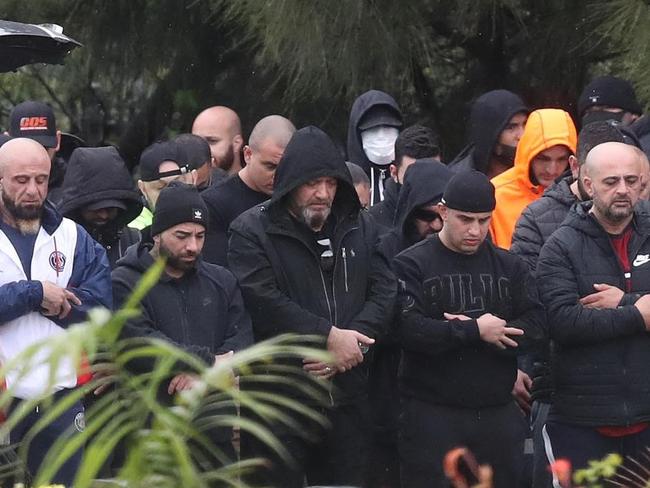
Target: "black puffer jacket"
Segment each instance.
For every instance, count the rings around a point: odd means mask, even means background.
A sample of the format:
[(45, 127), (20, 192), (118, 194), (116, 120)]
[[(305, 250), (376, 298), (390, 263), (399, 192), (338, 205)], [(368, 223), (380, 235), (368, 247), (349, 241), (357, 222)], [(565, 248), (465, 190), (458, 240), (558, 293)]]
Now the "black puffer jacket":
[[(578, 201), (570, 188), (573, 178), (569, 175), (554, 184), (546, 190), (541, 198), (533, 202), (524, 210), (515, 227), (510, 251), (522, 258), (529, 268), (532, 274), (535, 275), (539, 254), (544, 244), (554, 231), (558, 229), (567, 216), (572, 205)], [(550, 367), (550, 342), (545, 347), (540, 347), (534, 356), (528, 356), (520, 359), (520, 368), (533, 377), (532, 399), (547, 402), (551, 401), (553, 388)]]
[[(228, 257), (230, 268), (239, 280), (246, 305), (252, 316), (255, 337), (257, 341), (288, 332), (327, 336), (332, 325), (342, 328), (354, 329), (373, 338), (379, 338), (384, 332), (391, 317), (396, 297), (396, 281), (386, 262), (376, 250), (378, 236), (376, 226), (367, 212), (359, 212), (360, 205), (345, 163), (330, 138), (318, 128), (308, 127), (296, 132), (287, 146), (275, 176), (273, 199), (245, 212), (231, 224)], [(332, 208), (333, 235), (331, 239), (335, 261), (330, 286), (326, 285), (327, 278), (320, 265), (320, 256), (315, 250), (313, 232), (293, 218), (288, 211), (286, 198), (292, 190), (309, 181), (324, 176), (335, 177), (339, 182)], [(334, 377), (335, 401), (341, 404), (366, 395), (369, 357), (361, 365)]]
[(555, 345), (553, 356), (553, 374), (555, 394), (550, 418), (568, 423), (589, 426), (623, 426), (650, 420), (650, 375), (646, 372), (650, 361), (650, 336), (646, 331), (641, 314), (633, 305), (640, 295), (650, 292), (650, 208), (646, 201), (638, 203), (634, 218), (633, 232), (629, 245), (632, 292), (625, 295), (616, 309), (588, 309), (579, 304), (579, 299), (594, 292), (594, 283), (609, 284), (625, 290), (625, 277), (607, 233), (589, 212), (592, 202), (584, 202), (574, 207), (565, 221), (542, 248), (537, 267), (537, 279), (541, 298), (547, 309), (550, 335)]
[(363, 149), (359, 125), (364, 115), (373, 107), (381, 105), (385, 106), (392, 110), (400, 120), (402, 117), (400, 109), (396, 101), (391, 96), (384, 92), (377, 90), (369, 90), (358, 97), (353, 104), (350, 114), (349, 121), (347, 139), (347, 157), (349, 161), (362, 167), (369, 176), (371, 183), (371, 206), (381, 201), (379, 189), (380, 180), (385, 186), (390, 179), (389, 166), (378, 166), (371, 162), (367, 157)]
[(492, 153), (501, 133), (506, 125), (515, 114), (522, 112), (529, 113), (528, 109), (519, 96), (507, 90), (493, 90), (482, 95), (473, 102), (467, 128), (467, 145), (448, 166), (455, 172), (460, 172), (475, 169), (486, 174)]
[(632, 131), (634, 132), (638, 139), (642, 149), (646, 155), (646, 156), (650, 158), (650, 117), (646, 114), (633, 123), (631, 127)]
[(521, 257), (526, 263), (533, 274), (535, 274), (539, 254), (543, 245), (555, 230), (557, 230), (565, 219), (572, 205), (578, 201), (570, 188), (573, 179), (570, 175), (553, 184), (546, 190), (541, 198), (531, 203), (522, 213), (516, 225), (510, 250)]
[[(89, 234), (106, 249), (111, 268), (115, 268), (117, 260), (123, 256), (129, 246), (139, 241), (139, 232), (135, 229), (130, 228), (126, 225), (139, 215), (143, 207), (142, 201), (124, 161), (114, 147), (103, 147), (99, 148), (79, 148), (75, 149), (67, 165), (66, 175), (63, 185), (58, 210), (65, 216), (82, 225)], [(126, 206), (126, 210), (120, 210), (115, 220), (100, 228), (88, 225), (81, 217), (81, 211), (89, 205), (105, 200), (117, 200)]]

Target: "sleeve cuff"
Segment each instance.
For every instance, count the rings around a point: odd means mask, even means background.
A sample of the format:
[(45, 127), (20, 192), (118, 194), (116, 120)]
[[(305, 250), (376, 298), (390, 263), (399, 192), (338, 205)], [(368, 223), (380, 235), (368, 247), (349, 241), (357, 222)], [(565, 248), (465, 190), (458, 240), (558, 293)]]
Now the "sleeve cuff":
[(37, 280), (32, 280), (27, 282), (28, 283), (29, 295), (31, 299), (30, 305), (33, 311), (40, 311), (42, 300), (43, 302), (43, 287), (41, 282)]

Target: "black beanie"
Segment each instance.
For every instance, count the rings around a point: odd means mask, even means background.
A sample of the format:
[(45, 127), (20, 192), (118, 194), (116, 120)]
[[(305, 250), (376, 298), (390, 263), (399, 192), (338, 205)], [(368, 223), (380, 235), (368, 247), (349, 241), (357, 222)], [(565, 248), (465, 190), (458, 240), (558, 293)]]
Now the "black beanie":
[(485, 174), (475, 170), (459, 172), (451, 178), (446, 187), (443, 196), (442, 203), (449, 208), (461, 211), (473, 213), (480, 213), (493, 211), (496, 205), (494, 185), (489, 180)]
[(633, 87), (629, 81), (612, 76), (602, 76), (594, 79), (583, 90), (578, 100), (578, 113), (581, 118), (587, 109), (595, 105), (601, 105), (619, 108), (631, 113), (641, 115), (642, 109), (638, 101)]
[(161, 191), (155, 207), (151, 229), (151, 234), (156, 235), (176, 225), (183, 223), (199, 223), (207, 229), (208, 221), (208, 209), (198, 191), (194, 186), (175, 181)]

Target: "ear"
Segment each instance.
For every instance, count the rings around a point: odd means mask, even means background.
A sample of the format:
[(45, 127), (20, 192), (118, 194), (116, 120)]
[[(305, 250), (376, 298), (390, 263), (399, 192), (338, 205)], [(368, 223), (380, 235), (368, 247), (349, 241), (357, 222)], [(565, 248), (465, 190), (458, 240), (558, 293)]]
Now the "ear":
[(591, 198), (593, 198), (594, 192), (593, 185), (593, 181), (588, 175), (586, 171), (585, 172), (581, 172), (582, 174), (582, 183), (584, 188), (586, 192), (589, 196)]
[(233, 147), (234, 151), (236, 154), (240, 152), (243, 145), (243, 138), (240, 134), (233, 136)]
[(243, 153), (244, 159), (247, 165), (251, 163), (250, 162), (252, 155), (252, 150), (249, 145), (245, 145), (243, 149)]
[(61, 142), (61, 131), (59, 130), (56, 131), (56, 136), (57, 144), (55, 148), (55, 151), (58, 152), (60, 148)]
[(579, 164), (577, 159), (574, 155), (570, 155), (569, 158), (569, 165), (572, 175), (572, 176), (575, 181), (578, 177), (579, 171)]
[(448, 218), (448, 208), (443, 203), (439, 202), (437, 205), (437, 211), (440, 215), (443, 221), (446, 221)]
[(390, 175), (396, 183), (399, 183), (398, 178), (398, 169), (396, 165), (395, 164), (391, 164), (389, 167)]

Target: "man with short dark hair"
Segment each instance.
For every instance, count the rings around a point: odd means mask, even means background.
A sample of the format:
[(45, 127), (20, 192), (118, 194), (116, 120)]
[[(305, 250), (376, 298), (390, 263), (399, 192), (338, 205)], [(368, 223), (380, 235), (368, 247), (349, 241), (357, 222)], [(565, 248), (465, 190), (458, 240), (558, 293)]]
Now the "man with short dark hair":
[(558, 458), (568, 459), (575, 470), (587, 467), (589, 461), (615, 451), (624, 457), (639, 457), (650, 443), (650, 378), (647, 374), (647, 365), (650, 358), (650, 296), (646, 294), (650, 288), (650, 226), (647, 203), (639, 201), (646, 175), (647, 158), (640, 149), (620, 142), (605, 142), (590, 150), (582, 168), (584, 189), (593, 200), (576, 205), (560, 227), (544, 244), (537, 263), (537, 279), (541, 298), (547, 309), (549, 333), (554, 345), (552, 358), (554, 395), (548, 421), (543, 430), (546, 451), (550, 464)]
[(411, 488), (444, 486), (443, 458), (453, 447), (464, 446), (473, 452), (481, 464), (490, 464), (494, 470), (494, 486), (519, 488), (524, 444), (527, 428), (524, 416), (514, 402), (511, 393), (517, 374), (517, 355), (534, 345), (543, 335), (544, 310), (537, 298), (535, 283), (520, 259), (486, 240), (491, 214), (496, 204), (494, 187), (482, 172), (473, 171), (456, 174), (448, 183), (438, 210), (444, 223), (441, 231), (402, 252), (393, 260), (397, 275), (401, 281), (400, 300), (401, 314), (398, 332), (403, 352), (400, 374), (400, 383), (403, 402), (400, 423), (400, 456), (403, 487)]
[(304, 393), (293, 382), (284, 391), (324, 414), (330, 423), (329, 429), (316, 425), (310, 440), (296, 432), (288, 432), (276, 423), (269, 426), (297, 462), (292, 466), (249, 439), (242, 437), (242, 452), (258, 454), (271, 460), (272, 466), (265, 483), (284, 488), (302, 487), (306, 476), (309, 484), (361, 485), (368, 445), (367, 392), (368, 358), (375, 340), (382, 335), (393, 310), (396, 285), (388, 265), (376, 251), (377, 233), (370, 217), (360, 210), (360, 205), (344, 161), (332, 140), (317, 127), (306, 127), (296, 132), (287, 146), (275, 175), (275, 184), (272, 199), (245, 212), (230, 225), (228, 261), (241, 286), (246, 305), (252, 316), (255, 339), (259, 341), (288, 332), (320, 336), (332, 356), (331, 365), (305, 357), (302, 365), (307, 372), (322, 379), (329, 393), (328, 406), (304, 398)]
[(353, 163), (345, 162), (352, 178), (352, 182), (359, 198), (359, 200), (363, 209), (368, 209), (370, 200), (370, 181), (368, 177), (361, 167)]
[(246, 166), (236, 175), (204, 192), (202, 196), (210, 211), (210, 229), (206, 237), (204, 256), (206, 261), (225, 266), (227, 265), (228, 229), (233, 220), (246, 210), (267, 200), (272, 195), (274, 175), (285, 148), (295, 131), (294, 125), (287, 119), (279, 115), (271, 115), (261, 119), (252, 130), (248, 144), (243, 149)]
[(230, 175), (235, 175), (242, 169), (241, 156), (241, 151), (243, 143), (241, 124), (239, 117), (235, 111), (225, 106), (213, 106), (207, 108), (197, 115), (193, 123), (191, 133), (204, 138), (209, 143), (212, 156), (212, 164), (215, 168), (219, 168)]
[(397, 202), (406, 169), (418, 159), (428, 158), (440, 161), (440, 146), (438, 136), (429, 128), (419, 125), (413, 125), (401, 132), (395, 142), (395, 157), (390, 167), (390, 177), (386, 182), (385, 186), (384, 199), (372, 207), (370, 212), (380, 226), (382, 234), (391, 230), (396, 223), (395, 216)]
[(102, 147), (100, 148), (77, 148), (73, 153), (68, 164), (58, 209), (65, 216), (80, 224), (106, 250), (111, 268), (115, 267), (116, 261), (125, 254), (128, 247), (140, 241), (137, 229), (130, 228), (126, 225), (139, 215), (143, 207), (140, 196), (123, 159), (114, 147)]
[(518, 143), (523, 134), (528, 115), (530, 111), (519, 96), (507, 90), (500, 89), (487, 92), (476, 99), (472, 105), (467, 128), (467, 145), (449, 165), (453, 171), (458, 172), (475, 169), (487, 175), (490, 179), (500, 174), (513, 166)]
[[(89, 310), (96, 307), (112, 308), (110, 269), (105, 250), (79, 225), (61, 216), (47, 199), (48, 183), (51, 160), (42, 145), (30, 139), (16, 138), (5, 143), (0, 149), (0, 183), (2, 202), (0, 217), (0, 359), (5, 365), (33, 346), (61, 334), (68, 326), (85, 321)], [(31, 441), (27, 454), (27, 468), (32, 475), (36, 474), (48, 451), (54, 442), (74, 429), (81, 430), (83, 425), (83, 407), (80, 401), (75, 402), (36, 432), (31, 428), (41, 424), (51, 412), (51, 401), (66, 396), (82, 382), (71, 357), (62, 357), (53, 372), (45, 351), (41, 349), (31, 360), (35, 362), (26, 371), (6, 370), (3, 381), (15, 400), (11, 408), (20, 408), (22, 400), (44, 399), (10, 431), (10, 443), (19, 443), (29, 435)], [(55, 482), (71, 486), (82, 456), (81, 450), (70, 457), (54, 477)]]

